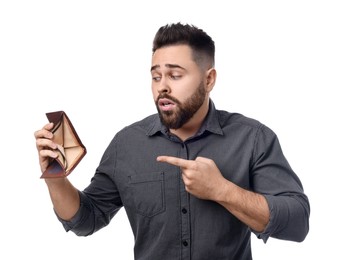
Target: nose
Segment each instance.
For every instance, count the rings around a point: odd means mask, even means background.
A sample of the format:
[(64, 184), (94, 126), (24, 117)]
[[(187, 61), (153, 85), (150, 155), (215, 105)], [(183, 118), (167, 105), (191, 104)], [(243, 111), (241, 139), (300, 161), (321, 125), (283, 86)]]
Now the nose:
[(168, 95), (171, 91), (170, 87), (168, 83), (168, 82), (165, 77), (162, 77), (162, 78), (159, 83), (157, 89), (157, 90), (159, 94), (164, 93), (168, 93)]

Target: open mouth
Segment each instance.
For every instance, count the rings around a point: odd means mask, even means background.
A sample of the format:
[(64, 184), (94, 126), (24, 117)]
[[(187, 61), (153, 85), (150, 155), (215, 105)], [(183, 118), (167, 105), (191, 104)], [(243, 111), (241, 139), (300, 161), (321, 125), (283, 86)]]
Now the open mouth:
[(161, 98), (160, 100), (159, 98), (158, 104), (159, 108), (163, 111), (168, 111), (174, 109), (176, 105), (174, 102), (166, 98)]

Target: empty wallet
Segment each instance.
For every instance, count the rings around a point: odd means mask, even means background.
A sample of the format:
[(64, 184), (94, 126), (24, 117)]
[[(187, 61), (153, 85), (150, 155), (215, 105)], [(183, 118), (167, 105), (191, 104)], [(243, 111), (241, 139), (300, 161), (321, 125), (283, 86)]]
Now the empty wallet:
[(85, 147), (81, 141), (70, 120), (64, 111), (58, 111), (54, 112), (46, 113), (48, 120), (55, 124), (52, 130), (53, 136), (53, 140), (58, 146), (57, 150), (53, 150), (58, 154), (57, 158), (51, 160), (50, 164), (41, 176), (41, 178), (50, 178), (65, 177), (69, 175), (79, 163), (85, 155), (87, 151)]

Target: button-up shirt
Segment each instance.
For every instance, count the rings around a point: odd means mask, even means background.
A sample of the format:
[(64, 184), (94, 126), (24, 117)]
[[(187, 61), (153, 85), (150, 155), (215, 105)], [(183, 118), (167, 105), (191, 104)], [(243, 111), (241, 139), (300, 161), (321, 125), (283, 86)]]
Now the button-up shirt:
[[(67, 231), (71, 230), (81, 236), (91, 235), (108, 224), (121, 207), (125, 208), (135, 238), (134, 255), (136, 260), (225, 260), (232, 259), (247, 260), (252, 259), (250, 239), (252, 233), (266, 242), (269, 237), (302, 242), (308, 232), (310, 206), (299, 178), (295, 174), (284, 156), (276, 134), (264, 124), (240, 114), (217, 110), (211, 100), (208, 114), (198, 133), (184, 141), (171, 134), (161, 123), (158, 115), (154, 114), (119, 131), (110, 143), (103, 155), (90, 184), (83, 191), (79, 191), (81, 204), (79, 210), (71, 221), (60, 220)], [(245, 189), (262, 194), (267, 200), (270, 213), (269, 223), (264, 231), (260, 233), (253, 231), (222, 206), (213, 201), (199, 199), (187, 192), (184, 185), (180, 168), (166, 163), (157, 162), (158, 155), (167, 155), (192, 160), (199, 156), (212, 159), (226, 179)]]

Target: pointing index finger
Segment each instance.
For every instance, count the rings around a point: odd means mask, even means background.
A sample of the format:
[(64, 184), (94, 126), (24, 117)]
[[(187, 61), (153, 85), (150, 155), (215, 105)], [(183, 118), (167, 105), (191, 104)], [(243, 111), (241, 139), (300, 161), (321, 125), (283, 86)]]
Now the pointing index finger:
[(157, 161), (161, 162), (165, 162), (171, 164), (175, 166), (178, 166), (182, 168), (188, 168), (190, 165), (190, 161), (185, 159), (180, 158), (171, 156), (158, 156), (157, 159)]

